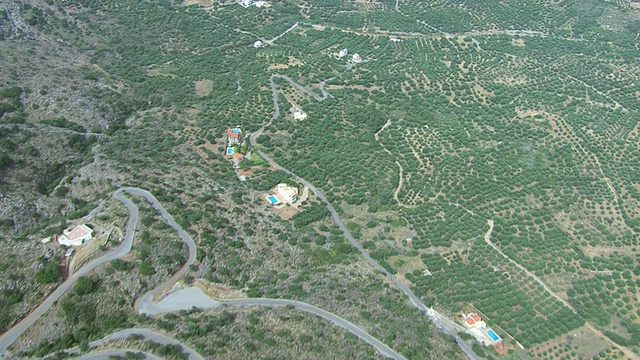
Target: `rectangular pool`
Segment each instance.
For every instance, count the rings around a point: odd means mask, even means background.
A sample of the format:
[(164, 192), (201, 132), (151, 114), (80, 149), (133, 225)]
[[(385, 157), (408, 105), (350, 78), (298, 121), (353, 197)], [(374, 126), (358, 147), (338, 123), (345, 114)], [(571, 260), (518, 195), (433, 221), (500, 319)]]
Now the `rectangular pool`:
[(227, 155), (233, 155), (234, 153), (234, 149), (232, 148), (228, 148), (226, 152)]
[(488, 333), (489, 337), (490, 336), (492, 340), (496, 341), (500, 340), (500, 337), (491, 329), (489, 329), (487, 333)]
[(275, 196), (269, 196), (268, 199), (272, 204), (277, 204), (279, 202)]

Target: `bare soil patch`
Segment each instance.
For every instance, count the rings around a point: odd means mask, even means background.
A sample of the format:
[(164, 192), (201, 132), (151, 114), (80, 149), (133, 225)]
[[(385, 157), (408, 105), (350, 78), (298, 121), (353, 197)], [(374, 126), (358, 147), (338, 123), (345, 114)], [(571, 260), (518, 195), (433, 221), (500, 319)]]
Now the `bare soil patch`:
[(512, 38), (511, 43), (511, 45), (520, 47), (524, 47), (525, 45), (525, 43), (523, 39), (521, 38)]
[(247, 298), (246, 294), (242, 290), (231, 289), (225, 286), (207, 281), (203, 279), (197, 279), (194, 285), (202, 290), (206, 294), (215, 298), (224, 299), (230, 299)]
[(280, 64), (273, 64), (269, 65), (268, 70), (282, 69), (286, 69), (290, 66), (288, 64), (284, 64), (278, 63)]
[(275, 64), (271, 64), (268, 68), (268, 70), (281, 69), (286, 69), (292, 66), (299, 66), (304, 65), (304, 63), (298, 59), (292, 56), (290, 56), (289, 55), (287, 64), (281, 64), (283, 63)]
[(213, 0), (183, 0), (182, 5), (185, 6), (193, 5), (208, 6), (213, 6)]
[(212, 89), (212, 84), (214, 83), (210, 80), (201, 80), (199, 81), (195, 81), (194, 83), (197, 96), (202, 97), (207, 96), (211, 93)]
[(280, 207), (275, 207), (273, 208), (274, 212), (284, 219), (290, 219), (296, 214), (299, 212), (295, 207), (289, 206), (284, 206)]
[(607, 256), (615, 253), (627, 255), (634, 257), (637, 252), (638, 247), (634, 246), (624, 246), (620, 247), (608, 246), (582, 246), (581, 249), (585, 254), (590, 257), (603, 256)]
[(409, 284), (413, 283), (405, 278), (404, 279), (404, 274), (411, 273), (415, 270), (424, 271), (426, 268), (419, 256), (408, 257), (403, 255), (396, 256), (390, 257), (387, 261), (391, 264), (397, 269), (398, 277), (401, 277), (403, 282)]
[(601, 351), (610, 347), (607, 342), (600, 338), (586, 327), (582, 327), (572, 331), (568, 334), (550, 341), (542, 344), (534, 348), (530, 349), (532, 353), (541, 355), (544, 351), (552, 352), (555, 345), (561, 348), (567, 345), (571, 347), (572, 351), (576, 351), (578, 358), (587, 359), (591, 359)]
[(158, 69), (147, 69), (147, 75), (152, 77), (159, 76), (165, 76), (173, 78), (174, 78), (178, 77), (174, 74), (168, 73), (163, 73)]
[(240, 176), (251, 177), (255, 175), (252, 169), (247, 170), (243, 170), (241, 169), (237, 171)]
[(344, 88), (351, 89), (365, 90), (370, 93), (375, 90), (381, 91), (382, 90), (379, 86), (375, 85), (368, 87), (367, 87), (363, 85), (347, 85), (349, 86), (341, 85), (327, 85), (326, 88), (327, 90), (338, 89), (346, 89)]
[(96, 64), (92, 64), (92, 68), (93, 68), (99, 72), (105, 75), (108, 75), (108, 73), (102, 68), (98, 65)]
[(216, 146), (216, 144), (213, 144), (208, 141), (209, 140), (204, 140), (206, 141), (205, 144), (196, 147), (196, 150), (199, 155), (203, 158), (208, 158), (208, 156), (202, 149), (204, 148), (209, 150), (210, 151), (215, 153), (217, 151)]

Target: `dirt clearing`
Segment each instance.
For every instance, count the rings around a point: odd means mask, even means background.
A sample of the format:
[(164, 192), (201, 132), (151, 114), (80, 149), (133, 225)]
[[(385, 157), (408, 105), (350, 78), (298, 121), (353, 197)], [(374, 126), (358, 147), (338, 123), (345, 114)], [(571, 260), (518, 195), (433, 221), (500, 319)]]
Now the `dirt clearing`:
[(197, 279), (194, 284), (194, 285), (202, 290), (206, 294), (215, 298), (222, 299), (230, 299), (247, 298), (246, 294), (240, 290), (232, 289), (219, 284), (212, 283), (203, 279)]
[(275, 207), (273, 208), (274, 212), (284, 219), (290, 219), (296, 214), (299, 212), (295, 207), (289, 206), (284, 206), (280, 207)]
[(212, 90), (212, 86), (213, 82), (210, 80), (201, 80), (199, 81), (195, 81), (194, 83), (197, 96), (202, 97), (208, 96), (211, 92)]
[(269, 65), (268, 70), (281, 69), (286, 69), (293, 66), (299, 66), (304, 65), (304, 63), (298, 59), (292, 56), (290, 56), (289, 55), (287, 64), (273, 64)]
[(521, 38), (513, 38), (511, 41), (511, 45), (520, 47), (524, 47), (525, 45), (525, 43), (523, 39)]
[(208, 6), (213, 6), (213, 0), (183, 0), (182, 5), (185, 6), (193, 5)]

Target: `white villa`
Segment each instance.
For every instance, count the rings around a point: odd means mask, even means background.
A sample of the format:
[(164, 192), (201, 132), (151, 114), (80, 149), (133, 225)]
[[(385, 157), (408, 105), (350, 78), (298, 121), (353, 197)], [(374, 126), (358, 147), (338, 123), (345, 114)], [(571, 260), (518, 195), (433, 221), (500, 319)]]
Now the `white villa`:
[(263, 7), (267, 6), (267, 5), (266, 1), (258, 0), (237, 0), (237, 3), (246, 8), (253, 5), (257, 7)]
[(299, 108), (300, 107), (294, 106), (291, 109), (291, 113), (295, 120), (303, 120), (307, 119), (308, 115)]
[(363, 61), (362, 57), (358, 54), (357, 53), (352, 56), (352, 61), (355, 63), (359, 63)]
[(478, 341), (482, 343), (486, 346), (492, 345), (497, 346), (500, 348), (502, 347), (502, 339), (496, 334), (494, 330), (487, 326), (487, 324), (482, 320), (480, 316), (474, 313), (469, 314), (464, 316), (464, 324), (467, 329), (469, 329), (469, 333), (475, 337)]
[(291, 204), (298, 200), (298, 197), (297, 190), (287, 185), (287, 184), (282, 183), (277, 185), (276, 190), (277, 195), (287, 203)]
[(86, 241), (92, 239), (93, 230), (87, 226), (83, 224), (84, 225), (79, 225), (72, 229), (65, 229), (62, 235), (58, 237), (58, 241), (61, 245), (68, 246), (80, 246)]
[(347, 55), (348, 54), (348, 50), (347, 48), (343, 48), (343, 49), (339, 51), (338, 56), (340, 58), (341, 58)]

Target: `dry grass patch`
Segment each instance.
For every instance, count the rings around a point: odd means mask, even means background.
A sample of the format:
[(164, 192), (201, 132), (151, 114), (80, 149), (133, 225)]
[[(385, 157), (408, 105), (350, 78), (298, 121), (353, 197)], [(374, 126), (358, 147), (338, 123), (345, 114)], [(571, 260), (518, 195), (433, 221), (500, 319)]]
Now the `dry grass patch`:
[(238, 173), (240, 176), (251, 177), (255, 176), (255, 174), (252, 169), (246, 170), (239, 169), (238, 172)]
[(327, 85), (326, 88), (327, 90), (348, 89), (353, 89), (364, 90), (370, 93), (375, 90), (381, 91), (385, 91), (377, 85), (373, 85), (368, 87), (363, 85), (346, 85), (348, 86), (342, 85)]
[(92, 68), (101, 73), (105, 75), (109, 75), (108, 74), (103, 68), (96, 64), (91, 64)]
[(206, 149), (214, 153), (217, 152), (216, 145), (211, 143), (207, 140), (205, 140), (205, 144), (196, 147), (196, 151), (202, 158), (206, 159), (210, 156), (202, 149)]
[(273, 207), (274, 212), (282, 218), (287, 220), (292, 218), (293, 216), (299, 212), (295, 207), (289, 206), (284, 206), (280, 207)]
[(609, 246), (583, 246), (579, 248), (584, 252), (584, 254), (592, 258), (599, 256), (608, 256), (615, 253), (626, 255), (633, 257), (637, 254), (637, 246), (623, 246), (619, 247)]
[(185, 6), (193, 5), (208, 6), (213, 6), (214, 2), (213, 0), (183, 0), (182, 5)]
[(464, 73), (468, 73), (469, 71), (469, 66), (465, 67), (465, 63), (467, 63), (463, 60), (462, 62), (458, 64), (458, 68)]
[[(564, 353), (561, 355), (570, 355), (570, 352), (567, 352), (562, 349), (566, 346), (570, 347), (571, 351), (575, 351), (578, 359), (591, 359), (601, 351), (610, 347), (609, 343), (608, 343), (595, 334), (589, 329), (585, 327), (581, 327), (572, 331), (568, 334), (552, 340), (530, 349), (530, 352), (538, 357), (542, 357), (544, 351), (547, 351), (547, 356), (558, 351)], [(561, 349), (554, 351), (555, 346)]]
[(213, 283), (202, 279), (197, 279), (194, 284), (194, 285), (202, 290), (206, 294), (212, 297), (220, 299), (231, 299), (246, 298), (247, 296), (243, 291), (229, 288), (220, 284)]
[(403, 276), (408, 273), (412, 273), (414, 270), (418, 270), (423, 271), (427, 269), (419, 256), (414, 256), (410, 257), (402, 255), (397, 255), (399, 256), (394, 256), (387, 259), (387, 262), (393, 266), (396, 270), (399, 278), (401, 278), (404, 283), (409, 284), (413, 283), (407, 279)]
[(485, 104), (488, 104), (487, 99), (493, 97), (495, 94), (492, 92), (488, 91), (481, 86), (481, 85), (476, 83), (473, 87), (473, 90), (477, 97)]
[(163, 73), (158, 69), (147, 69), (147, 75), (152, 77), (159, 76), (166, 76), (171, 78), (175, 78), (178, 77), (174, 74), (168, 73)]
[(281, 69), (286, 69), (293, 66), (300, 66), (305, 64), (300, 60), (292, 56), (288, 56), (288, 62), (285, 64), (280, 63), (276, 64), (273, 64), (269, 65), (268, 70)]
[(511, 43), (511, 45), (519, 47), (524, 47), (525, 45), (524, 39), (520, 38), (512, 38)]
[(283, 64), (279, 63), (277, 64), (273, 64), (269, 65), (268, 70), (286, 69), (290, 66), (287, 64)]
[(204, 79), (206, 80), (195, 81), (194, 83), (197, 96), (202, 97), (208, 96), (211, 93), (212, 89), (213, 81), (209, 80)]

